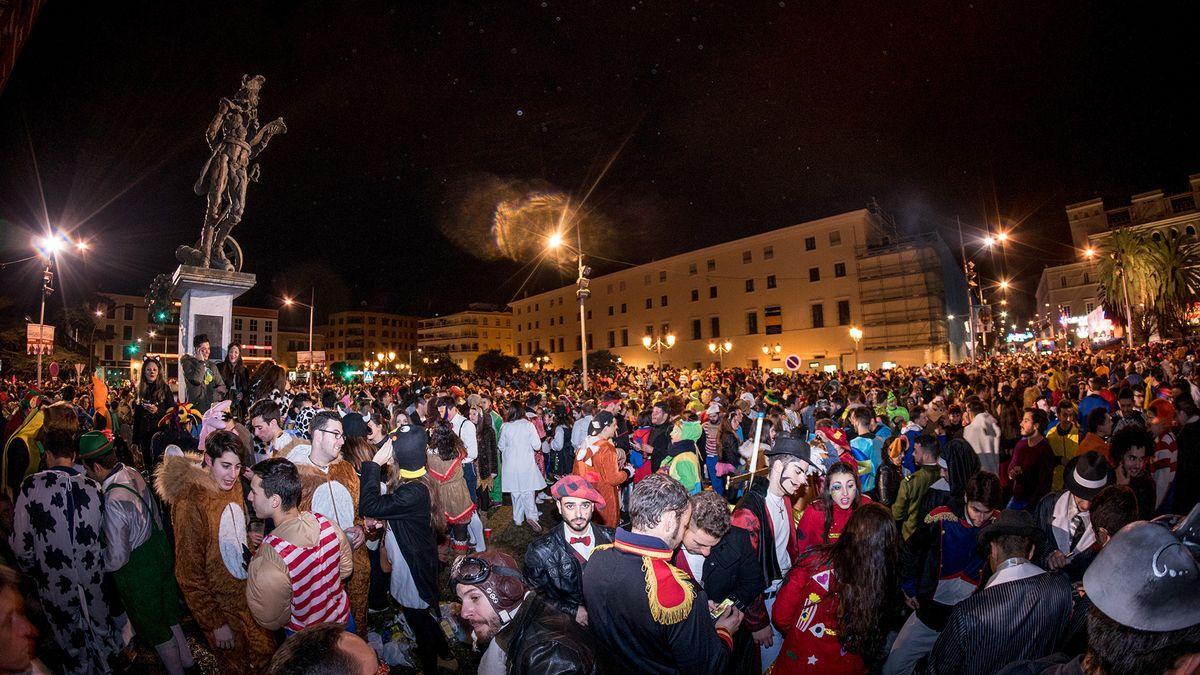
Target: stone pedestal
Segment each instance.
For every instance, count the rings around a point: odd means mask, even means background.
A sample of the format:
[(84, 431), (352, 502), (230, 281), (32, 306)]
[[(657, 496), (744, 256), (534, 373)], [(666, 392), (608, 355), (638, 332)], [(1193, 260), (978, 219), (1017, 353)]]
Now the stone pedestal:
[[(184, 265), (180, 265), (173, 275), (173, 295), (181, 300), (178, 351), (179, 358), (192, 351), (192, 341), (195, 335), (207, 334), (211, 347), (211, 359), (217, 361), (224, 358), (224, 350), (232, 339), (232, 301), (254, 286), (256, 279), (254, 274), (234, 272)], [(185, 402), (186, 387), (179, 386), (179, 402)]]

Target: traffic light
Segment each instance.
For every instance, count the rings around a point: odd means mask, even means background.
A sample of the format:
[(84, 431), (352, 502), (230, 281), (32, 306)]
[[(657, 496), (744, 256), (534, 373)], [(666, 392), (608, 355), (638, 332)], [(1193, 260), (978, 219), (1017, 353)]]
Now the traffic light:
[(126, 352), (131, 358), (139, 353), (140, 349), (139, 345), (135, 343), (127, 346), (126, 348)]

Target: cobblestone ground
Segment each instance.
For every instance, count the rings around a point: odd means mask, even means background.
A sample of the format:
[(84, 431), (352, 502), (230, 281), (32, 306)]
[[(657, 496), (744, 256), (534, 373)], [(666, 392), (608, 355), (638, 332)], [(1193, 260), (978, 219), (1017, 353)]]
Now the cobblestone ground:
[[(485, 526), (493, 529), (489, 545), (511, 554), (521, 564), (528, 544), (538, 535), (526, 526), (517, 526), (512, 522), (511, 506), (506, 505), (493, 509), (485, 520)], [(213, 657), (208, 651), (200, 629), (186, 616), (183, 627), (196, 659), (200, 672), (207, 674), (218, 673)], [(153, 649), (140, 644), (135, 640), (136, 647), (124, 672), (157, 675), (165, 672), (159, 665)], [(473, 652), (469, 643), (459, 642), (453, 645), (458, 664), (457, 670), (441, 669), (443, 673), (476, 673), (480, 654)], [(544, 528), (561, 522), (551, 501), (539, 505), (542, 515), (541, 522)], [(391, 625), (397, 610), (378, 612), (371, 617), (372, 628)], [(443, 566), (441, 577), (441, 590), (443, 602), (454, 602), (458, 599), (448, 585), (448, 568)], [(392, 673), (419, 673), (417, 669), (393, 668)]]

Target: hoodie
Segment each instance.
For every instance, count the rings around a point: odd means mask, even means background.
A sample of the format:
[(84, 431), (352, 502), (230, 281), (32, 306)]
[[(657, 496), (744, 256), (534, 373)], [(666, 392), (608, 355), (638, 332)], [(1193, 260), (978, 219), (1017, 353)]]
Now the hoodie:
[(985, 411), (974, 416), (970, 424), (963, 429), (963, 439), (967, 441), (975, 452), (980, 461), (981, 470), (988, 471), (995, 474), (999, 474), (1000, 428), (995, 418)]

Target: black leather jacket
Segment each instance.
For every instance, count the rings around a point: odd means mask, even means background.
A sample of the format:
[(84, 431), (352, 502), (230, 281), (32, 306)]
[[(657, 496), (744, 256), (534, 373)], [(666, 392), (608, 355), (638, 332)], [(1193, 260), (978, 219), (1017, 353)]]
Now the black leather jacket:
[[(583, 568), (568, 547), (562, 526), (555, 526), (528, 546), (524, 561), (525, 576), (545, 601), (573, 619), (577, 608), (583, 603), (582, 582)], [(592, 533), (596, 540), (592, 545), (596, 546), (613, 543), (613, 530), (592, 522)]]
[(543, 601), (536, 593), (531, 593), (523, 602), (519, 611), (495, 638), (506, 653), (506, 671), (511, 675), (542, 675), (550, 672), (559, 675), (592, 675), (598, 672), (593, 641), (589, 633), (569, 617)]

